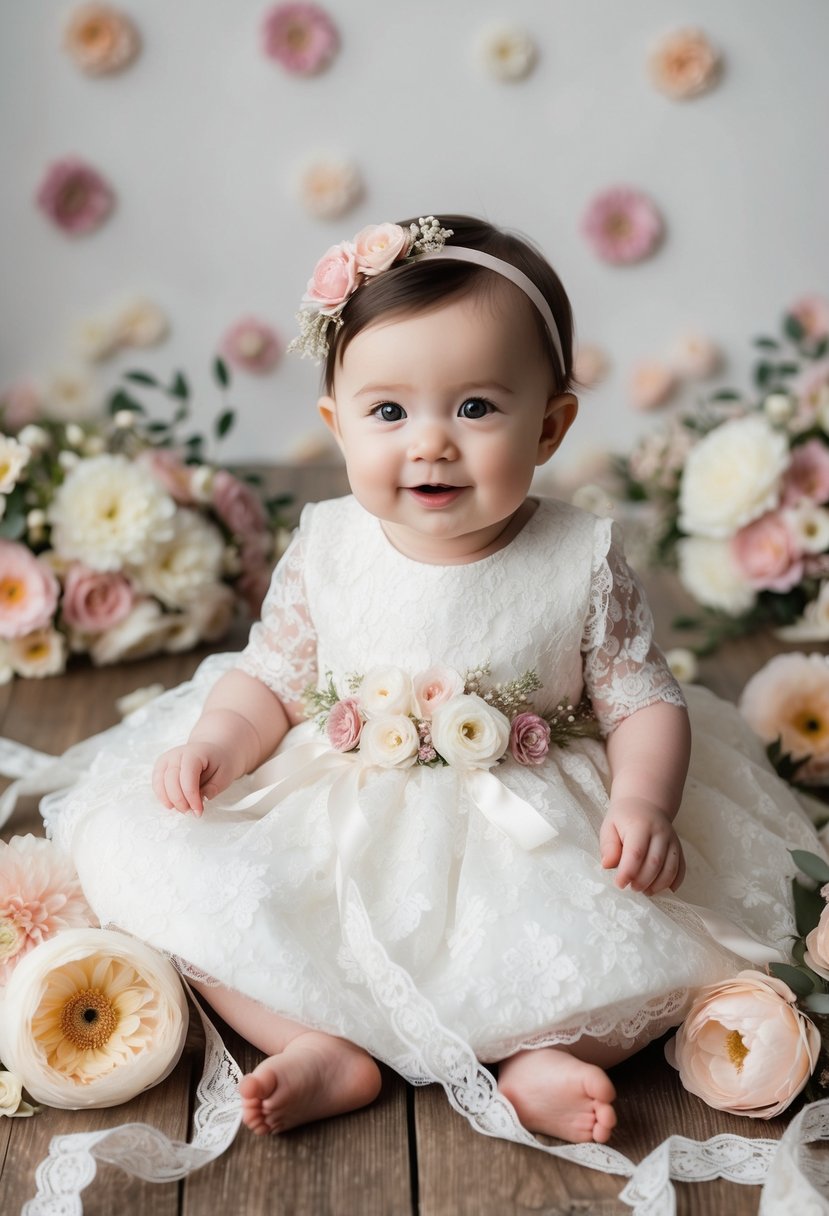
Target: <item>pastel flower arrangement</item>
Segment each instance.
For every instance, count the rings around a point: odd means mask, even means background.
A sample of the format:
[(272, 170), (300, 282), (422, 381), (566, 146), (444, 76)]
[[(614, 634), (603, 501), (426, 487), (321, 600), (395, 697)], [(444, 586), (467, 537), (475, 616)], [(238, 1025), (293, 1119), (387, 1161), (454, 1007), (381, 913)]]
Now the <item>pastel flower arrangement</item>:
[(27, 835), (0, 842), (0, 1055), (6, 1067), (0, 1073), (0, 1116), (27, 1116), (37, 1112), (24, 1093), (40, 1103), (59, 1108), (104, 1107), (124, 1102), (163, 1079), (176, 1063), (183, 1047), (188, 1021), (186, 997), (176, 971), (169, 961), (146, 945), (122, 933), (99, 928), (69, 859), (48, 840)]
[(552, 745), (564, 746), (573, 737), (598, 737), (598, 725), (588, 704), (559, 704), (551, 716), (534, 713), (529, 697), (542, 686), (535, 672), (526, 671), (520, 678), (485, 689), (483, 682), (489, 669), (485, 666), (464, 675), (450, 667), (435, 665), (413, 676), (396, 666), (379, 666), (362, 675), (348, 678), (348, 695), (341, 696), (329, 674), (327, 686), (306, 691), (307, 710), (337, 752), (359, 752), (363, 763), (386, 768), (406, 768), (416, 765), (447, 765), (466, 770), (492, 768), (509, 754), (520, 764), (534, 766), (543, 763)]
[[(44, 417), (13, 432), (5, 423), (5, 406), (0, 400), (0, 683), (14, 676), (40, 677), (63, 672), (69, 652), (88, 654), (95, 664), (108, 664), (163, 651), (180, 651), (224, 636), (240, 609), (253, 616), (259, 610), (279, 548), (283, 497), (264, 501), (255, 486), (206, 460), (204, 436), (179, 437), (179, 428), (189, 414), (189, 385), (180, 372), (169, 387), (143, 372), (131, 372), (110, 398), (108, 418), (74, 422)], [(151, 418), (132, 390), (134, 384), (162, 392), (174, 402), (175, 413), (169, 422)], [(233, 426), (234, 412), (226, 407), (214, 423), (219, 440)], [(225, 388), (230, 375), (221, 360), (214, 361), (214, 375)]]
[(702, 609), (699, 617), (683, 617), (676, 626), (702, 632), (696, 653), (709, 653), (723, 640), (765, 625), (774, 625), (778, 636), (788, 641), (829, 640), (829, 305), (808, 296), (785, 314), (781, 338), (761, 337), (755, 341), (761, 353), (754, 369), (754, 394), (744, 395), (727, 388), (713, 393), (697, 410), (673, 415), (662, 427), (646, 435), (620, 464), (626, 497), (652, 507), (654, 537), (651, 556), (655, 563), (678, 567), (681, 581)]

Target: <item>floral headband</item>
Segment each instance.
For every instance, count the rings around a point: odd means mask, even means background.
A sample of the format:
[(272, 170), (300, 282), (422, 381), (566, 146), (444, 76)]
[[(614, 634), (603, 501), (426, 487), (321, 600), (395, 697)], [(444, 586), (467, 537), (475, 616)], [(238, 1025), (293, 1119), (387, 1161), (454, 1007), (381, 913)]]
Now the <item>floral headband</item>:
[(396, 224), (384, 223), (365, 227), (351, 240), (332, 246), (317, 263), (297, 315), (301, 334), (290, 343), (288, 349), (319, 361), (326, 358), (329, 347), (329, 326), (334, 325), (336, 331), (342, 323), (341, 313), (346, 303), (366, 280), (384, 272), (395, 264), (428, 259), (444, 259), (477, 264), (502, 275), (525, 292), (544, 320), (562, 371), (564, 362), (559, 332), (548, 302), (529, 277), (512, 264), (480, 250), (459, 246), (446, 246), (446, 240), (453, 235), (452, 229), (444, 229), (432, 215), (411, 224), (408, 231)]

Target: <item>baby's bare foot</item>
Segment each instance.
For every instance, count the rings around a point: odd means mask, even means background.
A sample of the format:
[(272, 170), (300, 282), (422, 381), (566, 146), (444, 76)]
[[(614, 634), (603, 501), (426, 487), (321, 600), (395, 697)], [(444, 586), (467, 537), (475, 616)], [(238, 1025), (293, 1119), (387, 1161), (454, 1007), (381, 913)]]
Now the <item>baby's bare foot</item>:
[(379, 1070), (374, 1060), (363, 1050), (344, 1040), (310, 1030), (291, 1040), (282, 1052), (264, 1060), (239, 1083), (243, 1121), (256, 1135), (284, 1131), (303, 1124), (359, 1108), (372, 1102), (378, 1095), (381, 1082)]
[(552, 1048), (519, 1052), (499, 1065), (499, 1089), (514, 1107), (522, 1124), (529, 1130), (549, 1135), (572, 1142), (607, 1142), (616, 1123), (616, 1117), (612, 1104), (615, 1097), (615, 1089), (606, 1073), (595, 1065), (584, 1062), (564, 1051)]

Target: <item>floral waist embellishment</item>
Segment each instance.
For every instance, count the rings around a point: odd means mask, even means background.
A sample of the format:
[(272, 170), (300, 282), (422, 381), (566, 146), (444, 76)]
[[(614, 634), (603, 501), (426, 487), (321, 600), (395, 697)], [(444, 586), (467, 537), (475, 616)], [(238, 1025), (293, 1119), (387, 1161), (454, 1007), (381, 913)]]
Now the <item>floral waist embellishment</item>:
[(531, 695), (542, 687), (536, 672), (528, 671), (515, 680), (485, 688), (486, 666), (467, 672), (465, 676), (450, 667), (434, 666), (413, 677), (396, 666), (383, 666), (348, 678), (348, 696), (340, 697), (329, 671), (327, 687), (307, 690), (306, 705), (335, 750), (342, 752), (360, 751), (367, 764), (388, 768), (405, 768), (415, 765), (449, 765), (466, 770), (492, 768), (509, 754), (521, 765), (540, 766), (553, 745), (564, 746), (574, 737), (599, 737), (599, 727), (589, 703), (583, 699), (577, 707), (561, 701), (551, 714), (541, 715), (532, 710)]

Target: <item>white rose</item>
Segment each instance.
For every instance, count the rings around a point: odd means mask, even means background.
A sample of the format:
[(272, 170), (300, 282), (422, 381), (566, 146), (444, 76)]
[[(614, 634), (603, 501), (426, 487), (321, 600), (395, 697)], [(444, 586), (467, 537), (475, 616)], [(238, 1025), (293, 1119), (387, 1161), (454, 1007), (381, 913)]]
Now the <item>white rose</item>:
[(430, 719), (438, 707), (464, 692), (464, 680), (455, 669), (439, 665), (435, 665), (416, 676), (413, 682), (413, 688), (416, 712), (424, 719)]
[(220, 579), (224, 552), (224, 541), (218, 529), (193, 510), (180, 508), (172, 519), (172, 536), (156, 548), (148, 560), (136, 573), (135, 581), (139, 587), (155, 596), (170, 607), (177, 608), (186, 607)]
[(688, 648), (678, 647), (668, 650), (665, 654), (665, 658), (671, 672), (678, 681), (685, 682), (693, 682), (698, 676), (698, 663), (695, 654)]
[(731, 420), (711, 431), (689, 453), (682, 478), (679, 500), (679, 524), (683, 531), (707, 537), (727, 537), (778, 504), (780, 479), (790, 459), (786, 436), (772, 428), (766, 419), (756, 415)]
[(406, 768), (415, 763), (419, 746), (419, 738), (417, 730), (412, 720), (404, 714), (395, 714), (382, 717), (374, 717), (365, 723), (360, 738), (360, 754), (367, 763), (387, 768)]
[(169, 325), (166, 316), (158, 306), (148, 300), (138, 299), (124, 306), (116, 316), (113, 322), (117, 341), (126, 346), (139, 347), (146, 347), (158, 344), (168, 335)]
[(413, 694), (411, 678), (406, 672), (394, 666), (379, 666), (369, 670), (362, 680), (357, 695), (361, 707), (367, 718), (390, 714), (407, 714), (412, 710)]
[(728, 541), (696, 536), (681, 540), (677, 546), (680, 579), (692, 596), (702, 605), (722, 610), (730, 615), (738, 616), (750, 609), (755, 602), (756, 592), (739, 574), (732, 560)]
[(433, 746), (448, 764), (465, 769), (490, 768), (505, 752), (509, 743), (510, 723), (505, 715), (476, 695), (460, 695), (438, 708), (433, 715), (431, 730)]
[(53, 372), (48, 380), (44, 391), (45, 411), (50, 417), (75, 421), (93, 416), (99, 412), (100, 394), (95, 385), (93, 380), (83, 368), (67, 367)]
[(0, 1117), (18, 1117), (29, 1116), (34, 1113), (34, 1109), (22, 1100), (22, 1083), (14, 1074), (6, 1071), (0, 1071)]
[(829, 510), (804, 499), (799, 505), (783, 512), (786, 523), (795, 539), (796, 546), (802, 552), (810, 554), (819, 554), (829, 550)]

